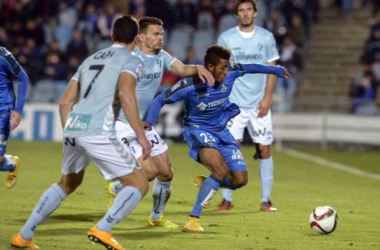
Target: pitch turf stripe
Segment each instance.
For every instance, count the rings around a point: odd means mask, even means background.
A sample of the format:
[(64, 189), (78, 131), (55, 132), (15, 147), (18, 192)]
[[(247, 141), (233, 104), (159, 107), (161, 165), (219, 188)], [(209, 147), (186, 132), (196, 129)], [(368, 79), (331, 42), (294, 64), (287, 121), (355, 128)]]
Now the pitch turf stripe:
[(291, 156), (314, 162), (321, 165), (331, 168), (351, 173), (356, 175), (375, 179), (380, 180), (380, 175), (366, 172), (350, 166), (343, 164), (326, 160), (322, 158), (315, 156), (291, 149), (282, 149), (282, 151)]

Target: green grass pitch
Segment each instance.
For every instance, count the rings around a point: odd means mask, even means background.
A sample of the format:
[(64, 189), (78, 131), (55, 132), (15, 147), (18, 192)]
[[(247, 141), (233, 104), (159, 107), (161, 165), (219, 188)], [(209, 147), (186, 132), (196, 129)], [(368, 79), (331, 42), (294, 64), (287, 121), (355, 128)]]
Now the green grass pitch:
[[(243, 146), (242, 151), (248, 166), (249, 176), (249, 184), (234, 193), (234, 208), (229, 211), (218, 211), (214, 208), (221, 199), (220, 191), (215, 197), (208, 208), (201, 213), (201, 224), (206, 232), (198, 233), (182, 232), (182, 228), (192, 207), (198, 190), (193, 183), (194, 176), (208, 173), (206, 169), (192, 160), (187, 154), (187, 146), (183, 144), (172, 144), (169, 149), (175, 173), (172, 195), (166, 207), (165, 214), (167, 218), (180, 225), (180, 229), (174, 230), (148, 227), (147, 221), (152, 203), (150, 191), (132, 213), (114, 227), (113, 234), (120, 243), (128, 249), (208, 249), (263, 249), (267, 250), (282, 249), (380, 249), (380, 180), (363, 177), (292, 157), (280, 151), (272, 151), (275, 165), (272, 199), (279, 212), (273, 213), (259, 212), (260, 192), (257, 164), (252, 158), (253, 146)], [(0, 191), (1, 196), (0, 229), (0, 249), (10, 249), (10, 239), (22, 227), (42, 192), (60, 178), (61, 144), (48, 142), (30, 142), (10, 141), (7, 148), (8, 152), (19, 156), (21, 161), (18, 183), (9, 191), (1, 184)], [(58, 249), (88, 250), (105, 249), (102, 245), (92, 245), (86, 237), (87, 231), (102, 217), (106, 210), (105, 181), (92, 163), (87, 169), (83, 183), (74, 194), (70, 195), (53, 214), (37, 228), (34, 239), (41, 249), (53, 250)], [(371, 173), (380, 174), (380, 152), (345, 152), (310, 150), (302, 150), (309, 153), (358, 168)], [(312, 209), (320, 205), (330, 205), (338, 211), (339, 221), (336, 231), (329, 235), (320, 236), (313, 233), (309, 227), (308, 218)], [(0, 173), (0, 178), (4, 177), (6, 173)]]

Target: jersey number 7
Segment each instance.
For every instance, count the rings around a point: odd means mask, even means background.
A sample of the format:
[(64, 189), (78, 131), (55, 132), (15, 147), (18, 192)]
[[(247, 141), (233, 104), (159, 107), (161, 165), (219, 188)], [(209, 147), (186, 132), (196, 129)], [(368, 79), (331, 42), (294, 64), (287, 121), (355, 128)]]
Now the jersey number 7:
[(104, 68), (105, 65), (91, 65), (89, 68), (89, 70), (96, 70), (97, 72), (91, 82), (86, 91), (85, 90), (84, 98), (86, 98), (91, 90), (92, 86), (95, 82), (97, 78), (101, 72)]

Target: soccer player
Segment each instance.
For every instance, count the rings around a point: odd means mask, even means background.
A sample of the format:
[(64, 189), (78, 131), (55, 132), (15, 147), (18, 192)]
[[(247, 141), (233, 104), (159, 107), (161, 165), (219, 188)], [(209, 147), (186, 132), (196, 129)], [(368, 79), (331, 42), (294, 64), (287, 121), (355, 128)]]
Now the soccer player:
[(212, 87), (202, 83), (197, 76), (183, 79), (155, 98), (148, 109), (144, 126), (150, 129), (162, 106), (166, 104), (184, 100), (185, 111), (183, 136), (190, 149), (189, 154), (193, 159), (202, 164), (212, 172), (210, 176), (203, 179), (199, 185), (200, 187), (194, 206), (184, 228), (191, 231), (204, 231), (199, 222), (199, 218), (202, 208), (206, 207), (220, 186), (236, 189), (245, 185), (248, 180), (245, 163), (238, 144), (226, 127), (227, 122), (233, 117), (239, 114), (239, 109), (237, 105), (230, 102), (228, 98), (236, 79), (248, 73), (268, 73), (275, 74), (281, 77), (289, 77), (288, 71), (284, 67), (258, 64), (236, 64), (229, 66), (230, 52), (227, 48), (217, 45), (212, 45), (207, 50), (204, 60), (205, 66), (214, 76), (216, 83)]
[(112, 34), (113, 43), (110, 47), (99, 51), (88, 57), (80, 66), (77, 72), (70, 81), (60, 100), (60, 115), (64, 133), (62, 164), (62, 176), (59, 182), (54, 184), (43, 193), (27, 221), (20, 231), (12, 237), (11, 245), (20, 248), (38, 248), (32, 240), (36, 227), (56, 209), (64, 199), (76, 189), (82, 182), (85, 169), (92, 160), (106, 179), (118, 179), (123, 185), (110, 208), (102, 219), (89, 230), (88, 237), (92, 242), (103, 244), (107, 249), (125, 250), (113, 237), (110, 231), (115, 224), (132, 211), (146, 193), (149, 187), (145, 174), (126, 146), (117, 140), (114, 128), (114, 122), (121, 108), (138, 137), (138, 141), (142, 148), (142, 154), (144, 158), (150, 156), (151, 146), (145, 135), (139, 118), (135, 92), (135, 84), (143, 69), (143, 61), (131, 51), (135, 45), (138, 32), (138, 21), (130, 16), (122, 16), (115, 21)]
[[(273, 163), (270, 151), (270, 146), (273, 141), (271, 114), (270, 108), (271, 102), (271, 98), (275, 82), (275, 75), (254, 74), (247, 74), (237, 79), (230, 97), (230, 101), (235, 103), (239, 106), (241, 113), (229, 122), (228, 127), (231, 133), (240, 144), (246, 126), (253, 142), (255, 143), (256, 151), (254, 158), (258, 160), (258, 166), (261, 185), (261, 205), (260, 210), (268, 212), (273, 212), (277, 210), (272, 204), (270, 198), (273, 179)], [(235, 8), (235, 14), (239, 21), (239, 25), (224, 32), (220, 36), (217, 43), (230, 49), (232, 54), (231, 62), (235, 63), (257, 63), (274, 65), (279, 56), (273, 34), (266, 30), (254, 24), (254, 18), (257, 14), (256, 4), (254, 0), (237, 0)], [(232, 194), (231, 189), (222, 189), (223, 199), (221, 203), (217, 206), (217, 209), (224, 210), (231, 208)]]
[[(163, 41), (163, 24), (160, 19), (153, 17), (144, 17), (139, 20), (140, 30), (138, 47), (133, 51), (143, 58), (145, 66), (141, 76), (138, 80), (136, 87), (136, 94), (140, 117), (142, 119), (149, 105), (153, 99), (160, 85), (164, 70), (168, 70), (182, 77), (189, 76), (198, 75), (202, 82), (206, 81), (212, 85), (215, 81), (210, 72), (200, 65), (185, 65), (162, 49)], [(120, 140), (128, 145), (132, 153), (142, 167), (146, 174), (149, 181), (155, 180), (152, 188), (153, 206), (148, 221), (149, 225), (158, 227), (175, 228), (179, 226), (164, 218), (163, 213), (165, 206), (172, 192), (171, 183), (173, 176), (170, 157), (167, 151), (168, 147), (154, 129), (150, 131), (145, 130), (145, 134), (152, 146), (151, 156), (143, 160), (141, 147), (138, 142), (136, 134), (122, 113), (116, 123), (116, 127), (117, 135)], [(112, 203), (113, 195), (117, 193), (120, 186), (120, 182), (116, 181), (113, 185), (112, 181), (108, 186), (107, 190), (109, 194), (108, 205)]]
[[(13, 187), (16, 183), (17, 179), (19, 164), (19, 158), (5, 153), (6, 149), (6, 144), (11, 130), (14, 130), (20, 124), (22, 111), (25, 103), (26, 93), (27, 93), (28, 77), (22, 68), (10, 52), (5, 48), (0, 46), (0, 93), (1, 91), (0, 100), (0, 171), (8, 171), (5, 178), (4, 183), (5, 187), (9, 189)], [(18, 85), (17, 100), (16, 101), (12, 79), (13, 77), (18, 79), (19, 83)]]

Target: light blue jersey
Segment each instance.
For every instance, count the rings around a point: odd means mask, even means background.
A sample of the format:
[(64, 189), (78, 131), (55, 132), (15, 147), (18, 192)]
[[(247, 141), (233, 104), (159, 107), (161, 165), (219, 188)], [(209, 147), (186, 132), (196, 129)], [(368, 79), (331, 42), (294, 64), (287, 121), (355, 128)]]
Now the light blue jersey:
[[(144, 69), (142, 75), (140, 76), (136, 85), (136, 95), (139, 111), (140, 119), (143, 119), (146, 111), (153, 99), (160, 85), (164, 71), (169, 69), (175, 58), (163, 50), (154, 55), (147, 55), (141, 51), (137, 46), (134, 51), (137, 54), (143, 59), (144, 63)], [(121, 112), (119, 116), (119, 119), (127, 124), (127, 120), (124, 114)]]
[(125, 71), (131, 74), (138, 79), (143, 71), (143, 63), (140, 57), (123, 46), (114, 44), (110, 47), (99, 51), (88, 57), (79, 67), (77, 73), (71, 78), (80, 82), (80, 96), (78, 102), (70, 113), (64, 129), (64, 136), (70, 137), (94, 135), (99, 135), (107, 133), (113, 129), (114, 116), (117, 111), (112, 109), (114, 103), (118, 102), (117, 98), (115, 94), (120, 73)]
[[(239, 63), (244, 64), (249, 64), (253, 63), (266, 64), (280, 58), (276, 47), (276, 43), (273, 34), (265, 29), (262, 28), (255, 25), (252, 37), (244, 38), (239, 31), (237, 26), (222, 33), (219, 38), (217, 43), (222, 46), (226, 47), (231, 50), (231, 64), (235, 64)], [(229, 98), (231, 102), (236, 103), (239, 107), (246, 108), (255, 108), (264, 96), (266, 85), (266, 74), (247, 74), (238, 78), (237, 78), (233, 87), (232, 92)]]

